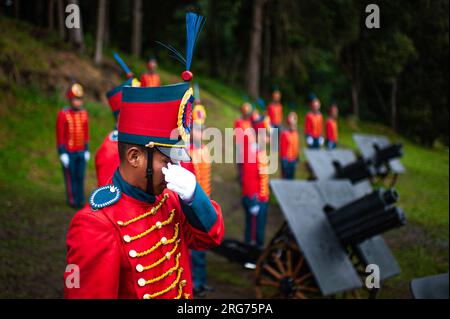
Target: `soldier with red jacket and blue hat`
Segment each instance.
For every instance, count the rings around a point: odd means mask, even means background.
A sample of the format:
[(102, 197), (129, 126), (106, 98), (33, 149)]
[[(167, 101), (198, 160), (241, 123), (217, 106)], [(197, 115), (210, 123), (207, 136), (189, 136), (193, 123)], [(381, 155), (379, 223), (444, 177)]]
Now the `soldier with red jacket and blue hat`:
[(307, 147), (312, 149), (316, 149), (320, 148), (323, 144), (324, 140), (322, 136), (323, 124), (323, 117), (320, 111), (321, 104), (319, 99), (314, 93), (310, 93), (309, 98), (311, 111), (306, 114), (305, 121), (305, 125), (304, 129), (306, 140)]
[(251, 117), (253, 106), (248, 102), (244, 102), (240, 108), (241, 115), (234, 123), (234, 129), (236, 148), (236, 163), (238, 172), (239, 182), (242, 183), (242, 164), (244, 160), (244, 152), (248, 149), (249, 137), (249, 132), (251, 132), (247, 130), (252, 128), (252, 124)]
[(90, 159), (89, 146), (89, 138), (88, 115), (87, 111), (82, 108), (84, 93), (82, 87), (78, 82), (70, 85), (66, 95), (71, 105), (59, 111), (56, 124), (56, 137), (59, 156), (63, 169), (68, 204), (73, 207), (81, 207), (84, 202), (84, 181), (86, 162)]
[(255, 132), (244, 155), (244, 161), (242, 169), (242, 203), (246, 214), (245, 241), (248, 244), (256, 246), (261, 249), (264, 247), (264, 238), (269, 197), (269, 186), (268, 161), (266, 151), (266, 145), (270, 131), (270, 120), (267, 116), (263, 115), (256, 118), (256, 112), (252, 122), (252, 126)]
[(295, 175), (295, 171), (297, 166), (299, 162), (299, 137), (297, 125), (298, 119), (297, 115), (294, 111), (290, 111), (286, 119), (287, 128), (282, 131), (280, 138), (280, 153), (281, 166), (282, 178), (287, 179), (294, 179)]
[[(67, 236), (67, 263), (77, 265), (80, 282), (79, 288), (69, 284), (73, 274), (66, 271), (65, 297), (70, 298), (136, 298), (150, 299), (161, 298), (178, 299), (192, 298), (192, 281), (189, 259), (189, 249), (199, 250), (212, 248), (220, 244), (224, 233), (224, 227), (220, 206), (208, 197), (192, 173), (179, 165), (179, 161), (190, 160), (185, 147), (189, 139), (194, 96), (188, 82), (171, 85), (145, 88), (126, 86), (122, 89), (122, 100), (118, 126), (118, 133), (120, 164), (109, 184), (94, 190), (89, 199), (89, 205), (77, 212), (72, 220)], [(186, 70), (181, 76), (186, 82), (193, 78), (190, 67), (195, 40), (203, 24), (203, 18), (188, 12), (186, 22), (188, 37)]]
[(329, 116), (326, 122), (326, 145), (327, 149), (333, 149), (337, 147), (338, 141), (338, 123), (337, 125), (338, 109), (337, 104), (333, 102), (329, 110)]

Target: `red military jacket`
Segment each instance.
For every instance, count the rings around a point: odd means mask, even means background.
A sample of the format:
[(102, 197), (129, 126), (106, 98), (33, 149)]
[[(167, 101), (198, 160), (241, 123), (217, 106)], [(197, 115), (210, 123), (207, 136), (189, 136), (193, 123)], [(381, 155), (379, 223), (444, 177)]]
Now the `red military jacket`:
[(182, 162), (181, 165), (190, 171), (195, 175), (198, 182), (208, 197), (210, 197), (211, 193), (211, 164), (208, 147), (205, 145), (201, 145), (201, 147), (197, 147), (192, 143), (191, 143), (189, 151), (192, 160), (189, 162)]
[(79, 110), (76, 110), (70, 107), (68, 107), (59, 111), (57, 118), (56, 129), (57, 146), (59, 153), (70, 152), (86, 151), (89, 141), (88, 116), (87, 111), (83, 109)]
[(192, 285), (188, 248), (199, 250), (212, 248), (220, 244), (224, 233), (224, 228), (220, 206), (209, 199), (197, 183), (194, 198), (190, 205), (184, 204), (177, 194), (167, 189), (155, 198), (124, 181), (118, 169), (114, 175), (112, 184), (103, 186), (93, 192), (87, 205), (73, 216), (67, 236), (67, 263), (79, 267), (79, 288), (66, 285), (71, 273), (66, 273), (65, 298), (141, 298), (145, 299), (164, 298), (192, 298)]
[(246, 130), (252, 128), (252, 124), (250, 119), (239, 118), (234, 122), (235, 136), (237, 153), (238, 163), (243, 163), (245, 159), (246, 153), (248, 149), (248, 145), (255, 140), (255, 136), (254, 131), (251, 130), (246, 132)]
[(257, 200), (261, 202), (267, 202), (269, 199), (269, 182), (267, 157), (265, 151), (266, 150), (258, 150), (254, 143), (249, 148), (248, 156), (243, 164), (242, 171), (242, 196), (252, 199), (256, 197)]
[(161, 86), (160, 78), (159, 74), (155, 73), (145, 73), (141, 75), (141, 87), (152, 87)]
[(292, 130), (288, 129), (282, 131), (280, 138), (280, 158), (284, 160), (293, 161), (297, 160), (299, 155), (299, 136), (297, 130)]
[(333, 142), (337, 143), (338, 139), (338, 127), (337, 122), (336, 120), (332, 118), (328, 118), (326, 124), (326, 139)]
[(110, 133), (106, 137), (101, 145), (97, 151), (95, 158), (95, 164), (98, 186), (102, 186), (107, 184), (111, 179), (120, 162), (118, 151), (118, 139), (117, 130), (115, 130)]
[(271, 124), (273, 125), (277, 125), (277, 126), (281, 125), (283, 116), (283, 108), (281, 103), (279, 103), (271, 102), (268, 107), (268, 115), (270, 119)]
[(318, 113), (308, 112), (305, 118), (305, 134), (308, 135), (312, 136), (314, 138), (318, 138), (322, 135), (323, 125), (323, 117), (321, 113)]

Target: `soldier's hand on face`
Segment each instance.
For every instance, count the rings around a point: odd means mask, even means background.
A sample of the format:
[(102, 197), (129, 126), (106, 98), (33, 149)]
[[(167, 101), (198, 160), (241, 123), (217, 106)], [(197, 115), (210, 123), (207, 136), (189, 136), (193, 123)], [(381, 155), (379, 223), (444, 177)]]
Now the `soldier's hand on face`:
[(90, 152), (89, 151), (85, 151), (84, 156), (86, 162), (89, 161), (90, 157)]
[(188, 170), (179, 165), (168, 163), (167, 168), (165, 167), (162, 168), (162, 172), (165, 176), (165, 180), (167, 183), (167, 188), (177, 193), (184, 202), (188, 203), (188, 204), (192, 202), (194, 195), (197, 182), (196, 181), (195, 175)]
[(67, 153), (62, 153), (60, 156), (60, 160), (63, 166), (66, 168), (69, 166), (69, 157)]

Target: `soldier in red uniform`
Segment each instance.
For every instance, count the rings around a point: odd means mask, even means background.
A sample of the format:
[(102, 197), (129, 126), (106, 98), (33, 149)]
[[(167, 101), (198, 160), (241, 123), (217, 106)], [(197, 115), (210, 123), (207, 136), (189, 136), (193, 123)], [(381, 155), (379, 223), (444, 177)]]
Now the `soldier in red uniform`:
[(337, 106), (334, 102), (330, 107), (329, 112), (329, 116), (326, 122), (326, 145), (327, 149), (333, 149), (337, 147), (338, 141), (338, 126), (337, 122), (338, 112), (338, 108)]
[(106, 185), (113, 175), (119, 164), (118, 143), (117, 121), (119, 114), (122, 95), (122, 87), (131, 85), (134, 86), (139, 86), (139, 82), (135, 79), (129, 78), (125, 82), (108, 92), (107, 93), (108, 102), (114, 117), (115, 125), (114, 129), (107, 135), (98, 150), (95, 157), (95, 163), (98, 186)]
[(272, 127), (280, 129), (282, 123), (283, 117), (283, 107), (281, 103), (281, 94), (280, 90), (276, 89), (275, 89), (272, 94), (272, 100), (268, 107), (268, 116), (269, 116)]
[(324, 140), (322, 136), (323, 124), (323, 117), (320, 111), (320, 105), (321, 107), (320, 101), (315, 94), (311, 93), (310, 96), (310, 105), (311, 111), (306, 114), (305, 121), (305, 128), (304, 126), (307, 147), (312, 149), (316, 149), (320, 148), (323, 144)]
[(267, 214), (269, 195), (268, 161), (266, 151), (267, 134), (270, 129), (269, 119), (263, 116), (252, 123), (256, 135), (254, 139), (248, 144), (248, 148), (245, 152), (244, 157), (244, 161), (242, 169), (242, 202), (246, 214), (245, 241), (248, 244), (254, 245), (261, 249), (264, 247), (264, 237)]
[(141, 86), (144, 87), (153, 87), (160, 86), (161, 84), (160, 77), (158, 73), (156, 71), (157, 67), (157, 63), (156, 58), (152, 57), (151, 56), (147, 64), (147, 73), (142, 74), (141, 77)]
[(67, 97), (70, 103), (70, 107), (66, 107), (58, 112), (56, 130), (57, 147), (63, 169), (63, 173), (65, 181), (67, 198), (68, 204), (73, 207), (81, 207), (84, 202), (84, 179), (86, 163), (90, 157), (88, 145), (89, 141), (88, 114), (86, 110), (82, 108), (83, 104), (83, 89), (80, 84), (76, 83), (70, 86), (67, 92)]
[(241, 113), (241, 117), (234, 121), (234, 129), (236, 148), (236, 162), (238, 173), (239, 178), (239, 182), (242, 183), (242, 166), (244, 154), (244, 151), (246, 148), (245, 144), (248, 144), (249, 132), (245, 130), (252, 128), (251, 118), (252, 110), (252, 106), (248, 101), (242, 104), (240, 109)]
[[(120, 164), (110, 183), (95, 190), (89, 198), (89, 204), (73, 217), (67, 237), (67, 262), (79, 269), (79, 285), (71, 285), (74, 273), (66, 272), (65, 297), (70, 298), (192, 298), (192, 284), (189, 260), (189, 248), (201, 250), (211, 248), (220, 244), (224, 231), (223, 221), (220, 206), (208, 198), (192, 173), (174, 162), (190, 160), (183, 143), (188, 142), (191, 123), (191, 110), (194, 99), (189, 83), (180, 83), (170, 86), (139, 88), (127, 86), (123, 88), (121, 111), (118, 123), (118, 133)], [(195, 20), (203, 18), (192, 13), (187, 13), (187, 26), (196, 25)], [(187, 61), (183, 79), (191, 79), (192, 75), (188, 68), (191, 61)]]
[(287, 179), (294, 179), (295, 175), (295, 171), (297, 166), (299, 162), (299, 136), (297, 126), (298, 118), (295, 112), (291, 111), (288, 115), (286, 119), (287, 129), (283, 130), (280, 137), (280, 154), (281, 166), (282, 178)]

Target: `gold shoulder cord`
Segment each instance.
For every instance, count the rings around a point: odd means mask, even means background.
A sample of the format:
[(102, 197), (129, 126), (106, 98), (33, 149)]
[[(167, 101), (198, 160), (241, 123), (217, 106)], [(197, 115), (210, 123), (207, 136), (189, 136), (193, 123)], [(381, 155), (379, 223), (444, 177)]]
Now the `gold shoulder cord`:
[(134, 218), (129, 220), (125, 222), (121, 221), (117, 221), (117, 224), (122, 227), (126, 226), (137, 221), (142, 219), (150, 215), (151, 215), (155, 214), (164, 203), (169, 197), (169, 194), (166, 193), (157, 205), (151, 208), (151, 210)]

